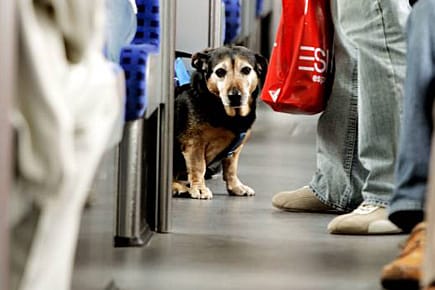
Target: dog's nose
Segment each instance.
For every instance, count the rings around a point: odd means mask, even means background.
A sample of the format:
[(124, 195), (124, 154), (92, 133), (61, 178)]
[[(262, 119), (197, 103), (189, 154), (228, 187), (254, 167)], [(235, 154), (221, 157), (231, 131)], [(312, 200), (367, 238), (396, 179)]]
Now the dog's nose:
[(241, 101), (242, 95), (240, 91), (236, 89), (231, 89), (228, 95), (228, 97), (230, 102), (230, 106), (239, 106), (241, 105)]

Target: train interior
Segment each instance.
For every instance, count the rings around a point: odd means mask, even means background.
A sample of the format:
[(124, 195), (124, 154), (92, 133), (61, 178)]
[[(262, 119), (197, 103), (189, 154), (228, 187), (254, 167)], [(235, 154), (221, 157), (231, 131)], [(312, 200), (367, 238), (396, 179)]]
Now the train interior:
[[(123, 123), (117, 144), (105, 152), (98, 165), (81, 218), (70, 288), (75, 290), (204, 289), (271, 289), (316, 290), (381, 289), (379, 279), (382, 266), (397, 255), (397, 246), (404, 236), (340, 236), (327, 234), (326, 226), (335, 214), (292, 213), (278, 210), (271, 205), (272, 196), (279, 191), (295, 189), (308, 184), (316, 168), (316, 128), (319, 115), (290, 114), (276, 112), (258, 99), (257, 117), (250, 137), (241, 154), (239, 165), (239, 177), (256, 191), (255, 196), (236, 197), (228, 195), (220, 172), (207, 181), (215, 196), (210, 200), (171, 197), (173, 129), (174, 71), (176, 62), (191, 71), (189, 58), (176, 59), (176, 51), (191, 54), (207, 48), (230, 44), (245, 46), (269, 58), (272, 49), (281, 11), (281, 1), (271, 0), (208, 0), (155, 0), (147, 1), (137, 0), (137, 29), (154, 29), (157, 50), (148, 52), (142, 68), (132, 68), (132, 73), (141, 69), (146, 90), (143, 110)], [(141, 18), (156, 17), (151, 28)], [(152, 11), (154, 15), (143, 14), (143, 11)]]

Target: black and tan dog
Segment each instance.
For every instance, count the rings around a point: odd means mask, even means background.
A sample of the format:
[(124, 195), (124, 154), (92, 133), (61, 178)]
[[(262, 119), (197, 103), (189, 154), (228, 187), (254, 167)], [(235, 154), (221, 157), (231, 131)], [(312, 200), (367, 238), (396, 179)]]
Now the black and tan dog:
[(208, 166), (221, 162), (223, 170), (223, 178), (226, 183), (227, 190), (230, 194), (240, 196), (250, 196), (255, 194), (253, 189), (243, 184), (237, 176), (238, 160), (242, 148), (249, 136), (256, 117), (256, 99), (259, 93), (259, 87), (265, 76), (267, 68), (267, 62), (265, 58), (242, 46), (232, 46), (205, 50), (192, 56), (192, 67), (196, 70), (192, 73), (191, 84), (180, 93), (176, 95), (175, 106), (174, 149), (174, 178), (172, 188), (174, 196), (188, 193), (191, 198), (200, 199), (212, 199), (212, 193), (206, 185), (204, 176)]

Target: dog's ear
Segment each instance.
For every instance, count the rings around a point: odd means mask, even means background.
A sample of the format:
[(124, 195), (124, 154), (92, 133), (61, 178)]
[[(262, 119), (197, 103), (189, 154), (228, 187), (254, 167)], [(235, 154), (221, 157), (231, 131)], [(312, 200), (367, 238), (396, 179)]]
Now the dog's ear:
[(255, 54), (256, 62), (256, 64), (255, 69), (259, 76), (262, 82), (266, 81), (265, 80), (266, 74), (267, 73), (268, 61), (266, 58), (259, 54)]
[(194, 68), (198, 71), (203, 72), (207, 70), (208, 62), (210, 58), (210, 53), (215, 49), (209, 48), (208, 48), (200, 52), (198, 52), (193, 55), (192, 58), (191, 64), (193, 68)]
[(206, 53), (201, 52), (197, 52), (192, 56), (192, 60), (191, 64), (193, 68), (194, 68), (198, 71), (206, 71), (207, 69), (207, 64), (209, 59), (209, 55)]

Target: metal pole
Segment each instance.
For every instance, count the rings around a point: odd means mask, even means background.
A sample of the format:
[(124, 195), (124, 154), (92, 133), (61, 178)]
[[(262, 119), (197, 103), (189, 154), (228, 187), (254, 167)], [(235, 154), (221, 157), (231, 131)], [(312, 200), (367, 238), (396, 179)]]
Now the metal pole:
[(209, 47), (214, 48), (221, 46), (222, 42), (222, 9), (223, 9), (221, 0), (211, 0), (210, 2), (209, 21)]
[(143, 118), (138, 120), (130, 121), (125, 124), (122, 141), (119, 146), (119, 164), (116, 211), (115, 235), (114, 240), (115, 247), (129, 247), (145, 245), (142, 236), (141, 214), (142, 172), (142, 152), (143, 148), (142, 143), (143, 137)]
[(162, 68), (161, 72), (162, 80), (162, 101), (164, 105), (161, 108), (160, 155), (160, 174), (158, 198), (158, 219), (157, 228), (158, 232), (165, 233), (171, 231), (171, 202), (172, 194), (171, 190), (172, 178), (172, 159), (173, 143), (174, 89), (174, 57), (175, 45), (176, 1), (172, 0), (161, 0), (161, 27), (162, 31), (161, 38), (161, 54)]
[(9, 250), (8, 204), (9, 196), (12, 164), (11, 155), (12, 149), (11, 144), (12, 140), (11, 135), (11, 125), (9, 117), (12, 97), (14, 93), (15, 59), (16, 34), (15, 17), (15, 1), (0, 1), (0, 37), (3, 41), (2, 53), (0, 55), (0, 127), (0, 289), (9, 289), (9, 266), (9, 258), (8, 254)]

